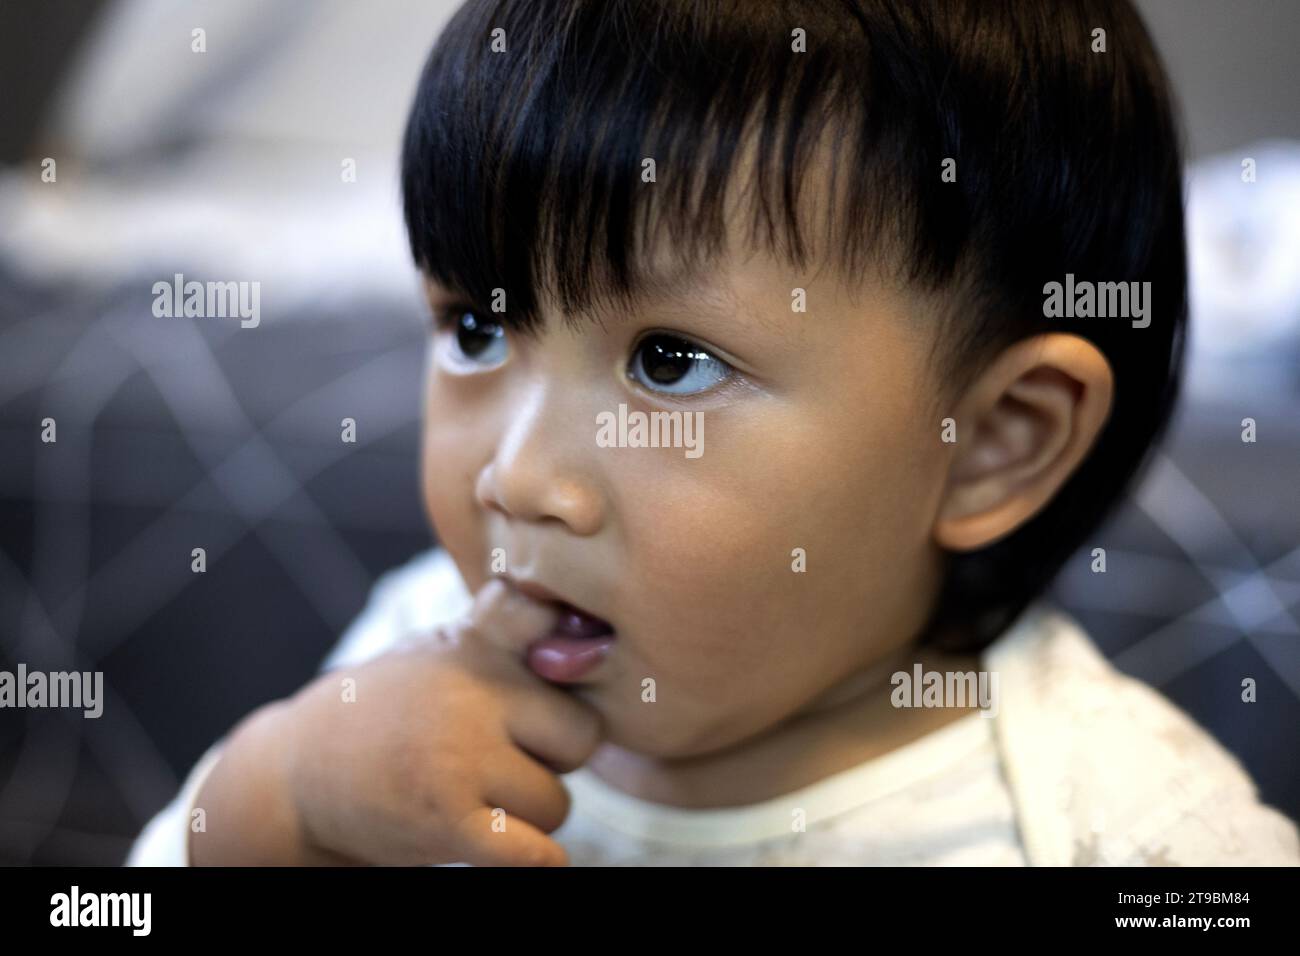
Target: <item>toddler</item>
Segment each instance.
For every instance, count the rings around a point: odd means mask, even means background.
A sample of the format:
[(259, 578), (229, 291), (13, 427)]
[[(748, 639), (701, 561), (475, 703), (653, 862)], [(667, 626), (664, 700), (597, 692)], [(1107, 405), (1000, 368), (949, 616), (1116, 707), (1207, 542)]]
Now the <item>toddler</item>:
[(1187, 314), (1180, 148), (1168, 79), (1128, 0), (469, 0), (439, 38), (418, 85), (403, 145), (403, 212), (431, 311), (421, 465), (425, 507), (440, 546), (385, 576), (312, 684), (253, 713), (210, 749), (132, 850), (131, 864), (912, 864), (1047, 865), (1294, 864), (1300, 861), (1296, 826), (1260, 802), (1244, 769), (1184, 712), (1108, 664), (1077, 625), (1041, 596), (1070, 553), (1087, 546), (1163, 431), (1176, 395)]

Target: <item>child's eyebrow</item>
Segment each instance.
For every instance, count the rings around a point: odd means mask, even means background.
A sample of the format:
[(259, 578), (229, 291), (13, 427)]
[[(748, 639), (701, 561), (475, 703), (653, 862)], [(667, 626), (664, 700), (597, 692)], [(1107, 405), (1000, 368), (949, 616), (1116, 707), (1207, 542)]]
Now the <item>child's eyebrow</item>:
[(452, 298), (467, 298), (468, 294), (455, 283), (445, 283), (426, 273), (422, 277), (422, 284), (427, 298), (443, 297)]
[(695, 264), (687, 264), (671, 270), (646, 274), (644, 280), (638, 284), (637, 300), (648, 307), (663, 306), (688, 306), (698, 314), (728, 326), (740, 327), (747, 332), (756, 324), (792, 344), (799, 341), (790, 326), (774, 319), (770, 311), (742, 300), (729, 288), (712, 279), (723, 271), (720, 267), (707, 267)]
[[(743, 302), (728, 288), (715, 280), (725, 270), (716, 264), (698, 263), (680, 263), (664, 268), (644, 268), (637, 276), (635, 293), (631, 301), (632, 306), (652, 310), (657, 308), (678, 309), (688, 308), (691, 314), (716, 322), (737, 332), (751, 331), (756, 324), (792, 344), (801, 342), (787, 324), (774, 320), (768, 310)], [(446, 284), (426, 273), (424, 280), (426, 295), (431, 301), (439, 299), (465, 299), (469, 296), (455, 283)]]
[(698, 263), (683, 263), (667, 269), (647, 269), (640, 276), (637, 284), (639, 296), (644, 298), (681, 299), (698, 290), (706, 284), (707, 270)]
[(733, 297), (720, 289), (717, 283), (710, 281), (710, 272), (697, 264), (688, 264), (665, 271), (648, 272), (639, 278), (633, 303), (637, 306), (652, 310), (659, 308), (680, 309), (687, 306), (692, 313), (726, 321), (734, 321), (739, 307)]

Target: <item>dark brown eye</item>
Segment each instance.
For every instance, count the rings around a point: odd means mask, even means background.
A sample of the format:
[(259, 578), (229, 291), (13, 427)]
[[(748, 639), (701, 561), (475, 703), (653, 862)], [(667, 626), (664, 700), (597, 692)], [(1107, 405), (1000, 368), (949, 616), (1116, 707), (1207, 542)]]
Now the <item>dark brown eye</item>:
[(499, 323), (480, 318), (480, 313), (476, 310), (463, 307), (448, 309), (440, 319), (439, 326), (449, 326), (455, 337), (457, 348), (462, 355), (476, 364), (494, 365), (505, 359), (506, 351), (505, 329)]
[(656, 333), (646, 337), (638, 344), (630, 361), (629, 374), (648, 389), (669, 394), (688, 395), (703, 392), (726, 380), (731, 373), (730, 366), (697, 345), (679, 337), (662, 333)]

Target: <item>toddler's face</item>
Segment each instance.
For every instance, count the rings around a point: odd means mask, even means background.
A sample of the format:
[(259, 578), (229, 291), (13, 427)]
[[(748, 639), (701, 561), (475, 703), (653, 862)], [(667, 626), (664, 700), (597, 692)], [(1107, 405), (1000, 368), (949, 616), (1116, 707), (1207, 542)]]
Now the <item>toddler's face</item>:
[[(932, 337), (898, 295), (877, 287), (855, 300), (831, 273), (797, 275), (764, 252), (712, 268), (693, 286), (674, 281), (620, 316), (604, 312), (575, 332), (548, 308), (545, 329), (536, 340), (491, 327), (492, 313), (446, 311), (457, 298), (430, 282), (430, 302), (450, 322), (431, 335), (426, 387), (423, 482), (428, 515), (472, 592), (490, 578), (494, 549), (502, 549), (509, 576), (538, 583), (615, 627), (617, 637), (601, 663), (568, 687), (602, 714), (609, 742), (646, 754), (682, 758), (740, 741), (812, 706), (863, 669), (909, 641), (924, 622), (939, 580), (941, 555), (931, 536), (945, 472), (936, 383), (926, 360)], [(601, 415), (618, 422), (620, 404), (628, 414), (677, 411), (703, 420), (702, 454), (685, 447), (611, 447), (599, 441)], [(806, 313), (792, 310), (795, 288), (806, 290)]]

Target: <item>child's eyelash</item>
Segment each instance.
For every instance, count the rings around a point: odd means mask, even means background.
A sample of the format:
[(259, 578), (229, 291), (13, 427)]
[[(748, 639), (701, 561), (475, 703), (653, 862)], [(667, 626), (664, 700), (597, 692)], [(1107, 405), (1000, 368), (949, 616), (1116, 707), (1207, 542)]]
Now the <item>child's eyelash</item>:
[(479, 309), (467, 303), (453, 303), (443, 306), (439, 306), (431, 308), (431, 323), (436, 329), (443, 330), (456, 326), (465, 313), (480, 313)]

